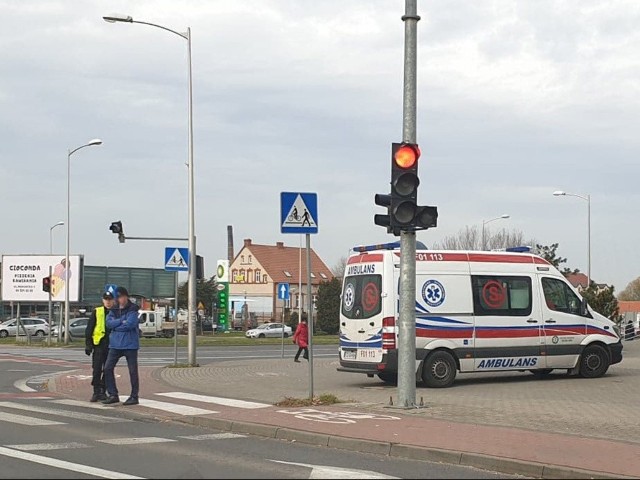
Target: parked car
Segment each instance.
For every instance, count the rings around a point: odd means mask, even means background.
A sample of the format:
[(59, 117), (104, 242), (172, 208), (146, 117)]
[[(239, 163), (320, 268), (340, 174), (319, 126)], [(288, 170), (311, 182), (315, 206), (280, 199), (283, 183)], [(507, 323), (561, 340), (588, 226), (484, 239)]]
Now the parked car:
[[(81, 317), (79, 318), (70, 319), (69, 324), (69, 332), (70, 340), (79, 339), (84, 338), (85, 334), (86, 327), (89, 319), (88, 317)], [(58, 334), (59, 325), (55, 324), (52, 329), (52, 336), (56, 337)], [(63, 324), (62, 331), (62, 335), (64, 335), (65, 329)]]
[[(19, 330), (19, 335), (25, 335), (24, 331), (26, 330), (28, 334), (39, 337), (43, 337), (47, 335), (49, 331), (49, 325), (47, 321), (41, 318), (21, 318), (20, 323), (24, 326), (24, 330), (21, 326)], [(5, 338), (9, 336), (15, 336), (17, 327), (17, 319), (11, 319), (0, 324), (0, 338)]]
[[(266, 323), (261, 325), (254, 329), (248, 330), (245, 335), (248, 338), (268, 338), (266, 337), (281, 338), (283, 335), (283, 323)], [(284, 337), (286, 338), (292, 335), (292, 328), (288, 326), (284, 326)]]

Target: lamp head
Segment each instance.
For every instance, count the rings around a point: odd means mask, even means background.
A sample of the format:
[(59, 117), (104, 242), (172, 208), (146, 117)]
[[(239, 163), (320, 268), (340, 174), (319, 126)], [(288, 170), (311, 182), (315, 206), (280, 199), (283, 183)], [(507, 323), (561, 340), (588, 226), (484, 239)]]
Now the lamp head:
[(565, 196), (566, 194), (566, 192), (558, 190), (559, 191), (554, 191), (553, 194), (555, 196)]
[(92, 146), (101, 145), (103, 143), (101, 139), (94, 139), (87, 143), (88, 146)]
[(103, 18), (106, 22), (110, 23), (123, 22), (129, 22), (129, 23), (133, 22), (133, 21), (132, 17), (127, 15), (119, 14), (114, 13), (114, 14), (109, 15), (107, 16), (103, 16)]
[(65, 224), (65, 222), (61, 221), (57, 222), (54, 226), (54, 227), (57, 226), (61, 226)]
[(506, 219), (510, 218), (510, 215), (508, 214), (504, 214), (499, 218)]

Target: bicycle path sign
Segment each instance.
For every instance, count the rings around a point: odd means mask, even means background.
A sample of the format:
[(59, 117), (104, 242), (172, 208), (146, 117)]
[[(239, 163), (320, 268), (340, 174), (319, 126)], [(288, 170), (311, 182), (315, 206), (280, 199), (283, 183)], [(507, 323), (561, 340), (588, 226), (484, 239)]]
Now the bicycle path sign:
[(281, 192), (281, 233), (302, 234), (318, 234), (318, 220), (317, 193), (291, 192)]

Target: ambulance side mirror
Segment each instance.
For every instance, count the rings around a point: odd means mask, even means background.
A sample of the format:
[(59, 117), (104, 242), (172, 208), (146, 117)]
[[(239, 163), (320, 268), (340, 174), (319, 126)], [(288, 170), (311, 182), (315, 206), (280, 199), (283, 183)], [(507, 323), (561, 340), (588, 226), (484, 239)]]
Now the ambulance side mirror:
[(584, 317), (584, 316), (588, 316), (588, 304), (586, 299), (584, 298), (583, 297), (581, 302), (580, 309), (580, 315)]

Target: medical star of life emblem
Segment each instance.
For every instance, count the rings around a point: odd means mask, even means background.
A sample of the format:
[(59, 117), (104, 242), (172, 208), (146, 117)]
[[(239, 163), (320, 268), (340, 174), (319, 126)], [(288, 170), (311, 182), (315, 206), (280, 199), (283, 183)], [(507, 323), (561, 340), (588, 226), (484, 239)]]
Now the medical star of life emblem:
[(445, 300), (445, 290), (442, 284), (436, 280), (427, 280), (423, 286), (422, 291), (422, 296), (427, 305), (433, 307), (437, 307), (443, 304)]

